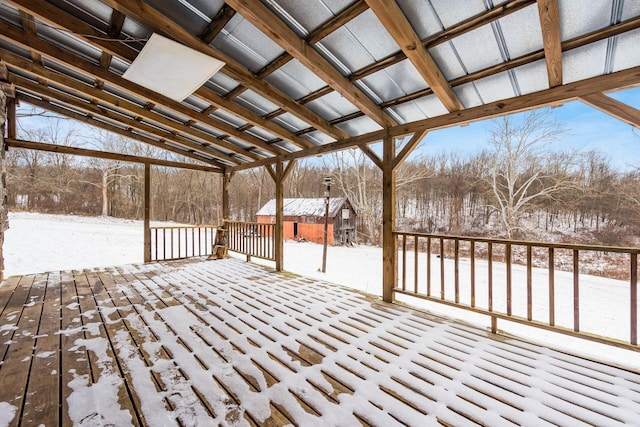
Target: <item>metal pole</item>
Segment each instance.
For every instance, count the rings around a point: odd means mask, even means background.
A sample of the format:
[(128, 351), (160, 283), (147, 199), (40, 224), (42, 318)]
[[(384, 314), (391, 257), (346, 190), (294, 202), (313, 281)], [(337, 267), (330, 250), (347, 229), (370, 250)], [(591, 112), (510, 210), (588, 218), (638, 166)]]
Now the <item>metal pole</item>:
[(325, 211), (324, 234), (323, 253), (322, 268), (321, 270), (324, 274), (326, 271), (326, 258), (327, 254), (328, 232), (328, 223), (329, 207), (330, 193), (331, 177), (325, 177), (324, 182), (326, 184), (325, 199)]

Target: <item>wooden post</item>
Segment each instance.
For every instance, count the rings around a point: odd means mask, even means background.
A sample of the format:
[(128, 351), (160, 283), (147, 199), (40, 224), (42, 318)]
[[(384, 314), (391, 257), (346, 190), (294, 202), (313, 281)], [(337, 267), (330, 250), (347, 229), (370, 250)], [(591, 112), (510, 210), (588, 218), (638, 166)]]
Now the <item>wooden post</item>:
[(283, 183), (284, 179), (284, 173), (283, 162), (279, 161), (276, 164), (275, 179), (276, 207), (275, 240), (275, 261), (276, 265), (275, 267), (276, 271), (283, 271), (284, 235), (284, 229), (283, 224), (284, 216), (283, 212), (284, 208)]
[(395, 222), (395, 175), (393, 162), (395, 155), (395, 142), (392, 137), (386, 136), (383, 142), (383, 165), (382, 188), (383, 195), (382, 218), (383, 273), (383, 293), (382, 297), (385, 302), (393, 302), (393, 289), (396, 285), (397, 272), (396, 274), (397, 256), (396, 242), (393, 234)]
[(151, 262), (151, 243), (150, 220), (150, 174), (151, 166), (149, 163), (145, 163), (144, 178), (144, 262)]
[(233, 172), (225, 170), (222, 176), (222, 210), (223, 222), (229, 220), (230, 216), (229, 199), (229, 189), (233, 175)]
[[(0, 281), (4, 280), (4, 258), (3, 254), (4, 234), (9, 227), (7, 203), (6, 170), (5, 162), (6, 148), (4, 138), (6, 126), (9, 131), (9, 136), (14, 135), (16, 127), (15, 118), (15, 88), (12, 84), (7, 83), (8, 71), (5, 65), (1, 63), (0, 68)], [(8, 124), (6, 122), (8, 117)]]

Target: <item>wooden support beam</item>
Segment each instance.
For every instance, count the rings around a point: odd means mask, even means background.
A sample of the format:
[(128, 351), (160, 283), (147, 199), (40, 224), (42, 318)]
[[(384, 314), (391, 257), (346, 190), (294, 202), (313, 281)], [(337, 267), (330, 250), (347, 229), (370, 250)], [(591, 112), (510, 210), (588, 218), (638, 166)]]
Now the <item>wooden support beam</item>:
[(461, 102), (455, 94), (436, 63), (427, 50), (395, 0), (366, 0), (369, 6), (389, 33), (394, 39), (404, 53), (424, 79), (449, 112), (457, 111), (464, 108)]
[(7, 103), (7, 121), (6, 125), (7, 129), (7, 138), (15, 138), (17, 134), (16, 108), (17, 102), (16, 97), (12, 98), (8, 98)]
[(558, 0), (537, 0), (545, 57), (548, 77), (549, 87), (553, 87), (561, 85), (563, 80), (562, 75), (562, 47), (560, 29)]
[(640, 128), (640, 110), (612, 98), (602, 93), (596, 93), (580, 97), (579, 100), (594, 108), (595, 108), (604, 113), (609, 115), (637, 128)]
[(361, 150), (376, 166), (382, 170), (383, 168), (383, 163), (382, 161), (374, 151), (366, 144), (359, 144), (358, 146)]
[(259, 2), (244, 0), (225, 0), (228, 4), (255, 26), (290, 53), (293, 57), (326, 82), (335, 90), (382, 127), (387, 127), (396, 123), (388, 115), (365, 94), (340, 73), (336, 68), (317, 51), (300, 37), (284, 22), (266, 6)]
[(398, 155), (393, 159), (392, 168), (394, 169), (398, 167), (413, 151), (426, 135), (428, 132), (427, 130), (423, 130), (415, 133), (412, 137), (402, 149)]
[(193, 35), (186, 29), (146, 3), (136, 0), (101, 0), (105, 4), (126, 14), (143, 25), (154, 31), (167, 36), (194, 49), (220, 60), (226, 64), (221, 71), (244, 86), (249, 87), (257, 93), (319, 130), (337, 139), (348, 137), (345, 132), (332, 125), (326, 120), (293, 100), (277, 89), (265, 82), (259, 79), (243, 66), (229, 57)]
[(275, 198), (276, 208), (275, 241), (275, 267), (276, 271), (282, 271), (284, 267), (284, 211), (284, 193), (283, 189), (284, 179), (284, 173), (283, 162), (276, 162)]
[(8, 147), (50, 152), (97, 158), (118, 161), (122, 161), (135, 163), (150, 164), (167, 167), (198, 171), (209, 172), (222, 173), (222, 169), (214, 167), (166, 160), (140, 156), (117, 153), (53, 144), (23, 140), (12, 138), (7, 138), (5, 142)]
[(151, 262), (151, 232), (150, 228), (151, 208), (150, 203), (151, 199), (150, 192), (151, 192), (150, 177), (151, 165), (146, 162), (144, 172), (144, 262)]
[(286, 166), (283, 172), (283, 176), (282, 178), (283, 180), (287, 178), (293, 170), (297, 160), (293, 159), (289, 161), (288, 161)]
[(275, 183), (277, 179), (276, 173), (274, 169), (273, 165), (267, 164), (269, 165), (264, 165), (264, 166), (266, 170), (269, 174)]
[[(107, 32), (108, 37), (114, 39), (119, 38), (126, 16), (120, 12), (114, 9), (111, 16), (109, 26)], [(99, 64), (101, 68), (108, 69), (111, 63), (112, 55), (107, 52), (103, 51), (100, 58)]]
[(234, 10), (226, 4), (224, 4), (215, 16), (211, 21), (205, 30), (200, 37), (205, 43), (210, 44), (213, 40), (222, 30), (227, 23), (232, 19), (236, 12), (235, 10)]
[[(53, 99), (74, 108), (92, 115), (106, 118), (114, 122), (118, 122), (130, 127), (152, 135), (156, 135), (167, 140), (172, 140), (178, 144), (186, 147), (226, 161), (235, 164), (239, 163), (238, 159), (225, 153), (219, 151), (205, 145), (196, 143), (177, 133), (173, 133), (165, 129), (164, 135), (159, 128), (122, 115), (94, 103), (85, 101), (67, 94), (56, 91), (49, 87), (40, 85), (36, 82), (12, 74), (9, 78), (13, 81), (21, 88), (46, 98)], [(204, 143), (209, 143), (210, 136), (205, 132), (199, 131), (198, 134)], [(182, 125), (175, 124), (180, 128)]]
[[(121, 90), (125, 91), (154, 104), (159, 105), (195, 120), (224, 134), (233, 136), (251, 145), (258, 147), (275, 154), (277, 150), (262, 140), (252, 135), (240, 131), (229, 124), (195, 110), (183, 104), (133, 82), (91, 63), (76, 55), (44, 40), (29, 35), (8, 24), (0, 22), (0, 39), (10, 40), (28, 49), (35, 51), (53, 61), (76, 70), (98, 80), (110, 83)], [(261, 157), (234, 144), (222, 139), (214, 139), (215, 144), (244, 156), (255, 160)], [(87, 85), (78, 82), (74, 89), (84, 93), (88, 92)], [(200, 131), (180, 123), (185, 128), (193, 130), (184, 132), (199, 133)], [(113, 105), (119, 106), (119, 102)], [(211, 141), (211, 135), (207, 138)]]
[(382, 217), (382, 229), (383, 267), (382, 275), (383, 279), (383, 292), (382, 299), (386, 302), (393, 302), (393, 289), (396, 285), (397, 273), (397, 245), (393, 233), (395, 226), (395, 200), (396, 196), (395, 179), (395, 172), (392, 165), (395, 157), (395, 143), (394, 138), (388, 136), (383, 139), (383, 163), (382, 192), (383, 196)]
[(230, 220), (229, 190), (234, 173), (226, 169), (222, 175), (222, 210), (223, 222)]
[(121, 128), (107, 123), (103, 121), (96, 120), (93, 116), (81, 114), (64, 108), (59, 105), (55, 105), (48, 101), (28, 95), (24, 93), (17, 93), (18, 100), (29, 104), (55, 113), (110, 132), (163, 149), (176, 154), (202, 162), (211, 164), (219, 168), (225, 167), (220, 161), (204, 158), (200, 155), (194, 154), (193, 150), (186, 151), (170, 145), (166, 145), (166, 141), (170, 141), (180, 146), (180, 141), (169, 137), (165, 139), (157, 134), (152, 134), (161, 140), (158, 140), (142, 135), (133, 131), (133, 128)]

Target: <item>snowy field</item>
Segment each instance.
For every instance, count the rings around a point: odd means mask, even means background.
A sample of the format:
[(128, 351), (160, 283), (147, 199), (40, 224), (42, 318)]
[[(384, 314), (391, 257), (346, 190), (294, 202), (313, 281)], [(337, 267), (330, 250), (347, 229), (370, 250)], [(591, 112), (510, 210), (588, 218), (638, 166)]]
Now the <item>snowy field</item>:
[[(50, 271), (78, 269), (139, 263), (143, 261), (143, 227), (141, 221), (25, 213), (10, 213), (10, 228), (5, 235), (5, 276)], [(381, 267), (381, 248), (365, 247), (328, 247), (326, 274), (319, 271), (322, 261), (322, 245), (311, 243), (285, 242), (285, 270), (299, 274), (332, 282), (379, 296), (382, 292)], [(588, 330), (622, 338), (628, 337), (628, 285), (620, 281), (581, 275), (581, 324)], [(640, 370), (640, 358), (637, 353), (507, 322), (499, 321), (499, 329), (533, 340), (558, 346), (572, 352)], [(398, 300), (437, 313), (465, 320), (483, 327), (490, 325), (488, 317), (399, 295)], [(558, 301), (571, 297), (571, 274), (557, 272), (556, 287)], [(514, 295), (522, 295), (524, 280), (516, 280), (522, 276), (519, 266), (514, 266)], [(514, 313), (520, 315), (527, 301), (520, 297), (514, 299)], [(558, 311), (557, 316), (560, 325), (565, 318), (569, 323), (572, 312)], [(547, 313), (543, 302), (539, 311), (534, 312), (534, 318), (544, 319)], [(483, 287), (487, 284), (478, 280), (478, 295), (483, 294)], [(542, 279), (547, 270), (541, 270), (533, 273)], [(482, 266), (479, 262), (477, 277), (482, 277)], [(464, 277), (466, 267), (461, 263), (461, 277)], [(437, 278), (440, 272), (436, 269), (433, 274)], [(407, 270), (412, 271), (413, 267), (409, 265)]]

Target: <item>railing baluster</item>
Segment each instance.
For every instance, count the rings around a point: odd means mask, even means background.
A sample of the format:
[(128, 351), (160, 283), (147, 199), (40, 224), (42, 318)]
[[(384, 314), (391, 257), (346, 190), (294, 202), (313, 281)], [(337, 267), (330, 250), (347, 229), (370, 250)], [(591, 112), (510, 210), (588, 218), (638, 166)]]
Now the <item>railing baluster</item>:
[(155, 261), (159, 260), (158, 259), (158, 230), (157, 228), (153, 231), (155, 231), (155, 243), (156, 241), (155, 250)]
[(488, 267), (487, 273), (488, 293), (488, 311), (493, 311), (493, 259), (493, 247), (492, 242), (487, 242), (487, 253), (488, 263), (487, 267)]
[(427, 275), (426, 273), (427, 281), (427, 296), (431, 296), (431, 237), (427, 237)]
[(441, 295), (441, 299), (445, 300), (445, 279), (444, 258), (444, 239), (440, 237), (440, 273)]
[(418, 242), (418, 235), (414, 236), (414, 292), (418, 294)]
[(637, 335), (638, 315), (637, 298), (638, 294), (637, 290), (638, 280), (638, 270), (637, 253), (630, 253), (630, 274), (631, 278), (630, 287), (630, 343), (633, 345), (637, 345)]
[(555, 274), (555, 263), (554, 248), (549, 246), (548, 251), (548, 276), (549, 298), (549, 324), (553, 327), (555, 324), (555, 288), (554, 284)]
[(174, 247), (174, 229), (172, 228), (170, 229), (171, 235), (171, 248), (170, 246), (171, 252), (171, 259), (173, 259)]
[(403, 234), (402, 237), (402, 289), (406, 291), (406, 235)]
[(459, 288), (459, 239), (455, 238), (454, 241), (454, 287), (455, 293), (454, 297), (455, 299), (455, 303), (459, 303), (459, 293), (460, 295)]
[(532, 319), (532, 245), (527, 245), (526, 249), (527, 287), (527, 319), (531, 321)]
[(470, 244), (470, 264), (471, 298), (471, 307), (475, 307), (475, 293), (476, 289), (475, 288), (475, 241), (471, 239)]
[(574, 298), (573, 304), (574, 316), (574, 331), (578, 332), (580, 330), (579, 295), (579, 252), (576, 248), (573, 251), (573, 292)]
[(507, 305), (507, 315), (511, 316), (512, 314), (512, 264), (512, 250), (511, 243), (507, 243), (505, 248), (506, 268), (506, 283)]

